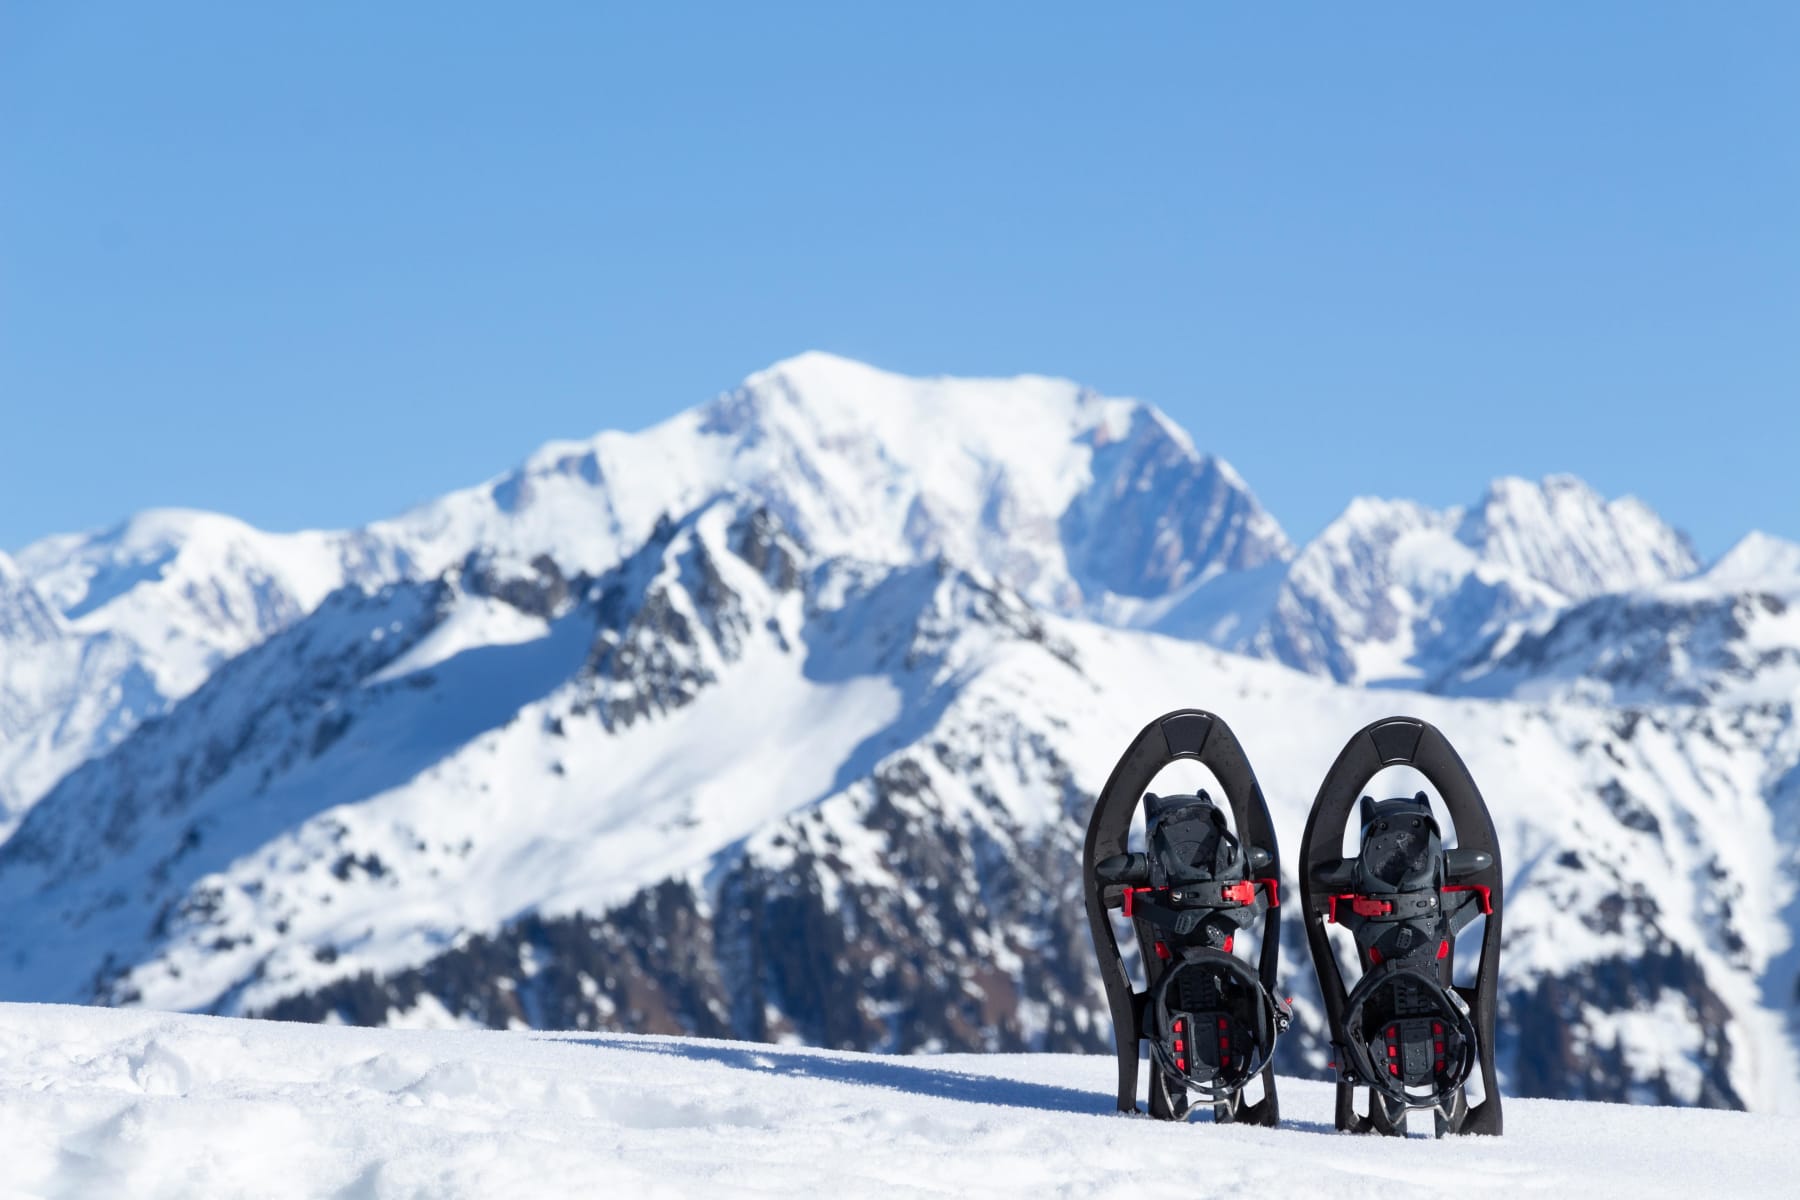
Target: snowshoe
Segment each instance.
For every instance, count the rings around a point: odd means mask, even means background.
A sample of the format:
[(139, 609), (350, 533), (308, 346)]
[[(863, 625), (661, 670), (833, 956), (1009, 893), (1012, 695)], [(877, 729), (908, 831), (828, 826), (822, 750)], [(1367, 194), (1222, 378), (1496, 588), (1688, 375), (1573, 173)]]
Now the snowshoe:
[[(1157, 1119), (1185, 1119), (1192, 1094), (1214, 1105), (1215, 1121), (1277, 1125), (1279, 1111), (1271, 1058), (1276, 1037), (1289, 1025), (1291, 1009), (1274, 995), (1279, 948), (1279, 857), (1268, 809), (1242, 748), (1223, 719), (1199, 710), (1181, 710), (1152, 721), (1129, 746), (1095, 804), (1084, 845), (1083, 872), (1086, 906), (1114, 1026), (1119, 1076), (1117, 1100), (1119, 1111), (1136, 1112), (1140, 1043), (1148, 1041), (1152, 1066), (1148, 1111)], [(1177, 759), (1196, 759), (1211, 770), (1225, 792), (1232, 822), (1207, 794), (1156, 796), (1145, 791), (1159, 771)], [(1117, 909), (1134, 927), (1147, 988), (1136, 992), (1108, 911)], [(1260, 958), (1255, 967), (1234, 952), (1236, 934), (1261, 919)], [(1126, 841), (1140, 801), (1146, 809), (1146, 849), (1130, 853)], [(1241, 1091), (1260, 1073), (1264, 1097), (1246, 1104)]]
[[(1437, 1133), (1502, 1133), (1502, 1109), (1493, 1056), (1503, 890), (1500, 851), (1490, 814), (1463, 761), (1435, 726), (1411, 718), (1391, 718), (1369, 725), (1350, 740), (1325, 778), (1306, 823), (1301, 852), (1302, 913), (1330, 1029), (1337, 1072), (1336, 1127), (1341, 1130), (1405, 1136), (1409, 1110), (1431, 1109)], [(1441, 797), (1454, 825), (1458, 845), (1447, 850), (1426, 794), (1378, 801), (1362, 793), (1377, 771), (1403, 764), (1420, 771)], [(1474, 986), (1453, 985), (1457, 935), (1481, 916), (1486, 917)], [(1362, 977), (1349, 988), (1325, 927), (1341, 925), (1353, 936)], [(1343, 859), (1344, 834), (1354, 805), (1360, 812), (1360, 842), (1356, 858)], [(1466, 1102), (1465, 1082), (1479, 1065), (1485, 1099), (1472, 1109)], [(1367, 1115), (1354, 1112), (1355, 1091), (1362, 1087), (1371, 1093)]]

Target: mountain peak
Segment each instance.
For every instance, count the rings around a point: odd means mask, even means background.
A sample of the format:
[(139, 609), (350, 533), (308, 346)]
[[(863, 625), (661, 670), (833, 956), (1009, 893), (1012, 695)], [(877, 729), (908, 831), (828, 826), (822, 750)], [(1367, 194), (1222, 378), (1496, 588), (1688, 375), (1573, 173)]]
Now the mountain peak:
[(310, 608), (343, 581), (336, 535), (316, 533), (273, 534), (228, 515), (203, 510), (161, 508), (144, 510), (105, 530), (47, 538), (21, 551), (20, 565), (49, 603), (73, 620), (117, 601), (145, 585), (164, 584), (167, 591), (183, 593), (182, 603), (208, 604), (193, 598), (211, 596), (219, 579), (247, 574), (259, 580), (274, 581), (294, 595), (301, 608)]
[(1775, 581), (1790, 582), (1800, 577), (1800, 543), (1758, 531), (1752, 531), (1741, 539), (1720, 557), (1705, 573), (1704, 579), (1714, 582), (1755, 585)]
[(921, 456), (913, 450), (966, 450), (990, 459), (1004, 458), (1011, 447), (1022, 449), (1053, 436), (1060, 443), (1110, 417), (1110, 427), (1120, 429), (1134, 409), (1148, 407), (1137, 401), (1105, 398), (1073, 381), (1034, 375), (1008, 377), (908, 376), (821, 351), (808, 351), (758, 371), (706, 409), (716, 429), (741, 429), (746, 417), (763, 421), (796, 420), (827, 436), (880, 439), (884, 447), (915, 466)]
[(604, 433), (588, 441), (552, 443), (507, 476), (409, 515), (401, 532), (415, 565), (454, 561), (434, 544), (503, 546), (522, 561), (548, 552), (568, 570), (604, 571), (644, 539), (662, 516), (684, 514), (727, 492), (769, 509), (811, 553), (892, 564), (942, 557), (989, 574), (1037, 603), (1065, 613), (1102, 611), (1110, 596), (1156, 599), (1197, 579), (1288, 554), (1287, 538), (1227, 463), (1201, 453), (1167, 416), (1138, 400), (1108, 397), (1072, 381), (1029, 374), (1012, 378), (912, 377), (812, 350), (774, 363), (711, 401), (638, 434)]
[(819, 349), (809, 349), (777, 361), (747, 377), (744, 381), (745, 387), (755, 387), (769, 379), (782, 378), (798, 383), (863, 385), (881, 379), (904, 379), (908, 377), (875, 366), (866, 362)]
[(1689, 575), (1699, 566), (1689, 541), (1634, 496), (1608, 500), (1572, 474), (1555, 474), (1538, 481), (1506, 476), (1492, 482), (1482, 500), (1464, 515), (1455, 536), (1488, 561), (1516, 569), (1574, 599), (1648, 586)]
[(213, 511), (176, 507), (143, 509), (96, 536), (94, 540), (105, 540), (121, 545), (135, 546), (168, 543), (202, 537), (219, 538), (260, 532), (240, 519)]

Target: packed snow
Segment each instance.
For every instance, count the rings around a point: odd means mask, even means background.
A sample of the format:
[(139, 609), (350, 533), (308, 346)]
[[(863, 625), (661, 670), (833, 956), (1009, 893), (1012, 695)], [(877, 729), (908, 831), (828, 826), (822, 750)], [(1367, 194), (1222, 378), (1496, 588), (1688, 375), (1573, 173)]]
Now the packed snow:
[(1052, 1055), (885, 1057), (730, 1042), (558, 1033), (365, 1030), (85, 1008), (0, 1004), (0, 1194), (9, 1197), (418, 1198), (575, 1196), (702, 1197), (1185, 1196), (1431, 1197), (1548, 1194), (1603, 1198), (1790, 1195), (1800, 1118), (1510, 1099), (1502, 1138), (1392, 1140), (1334, 1132), (1329, 1084), (1281, 1080), (1281, 1129), (1168, 1124), (1112, 1112), (1113, 1064), (1109, 1058)]

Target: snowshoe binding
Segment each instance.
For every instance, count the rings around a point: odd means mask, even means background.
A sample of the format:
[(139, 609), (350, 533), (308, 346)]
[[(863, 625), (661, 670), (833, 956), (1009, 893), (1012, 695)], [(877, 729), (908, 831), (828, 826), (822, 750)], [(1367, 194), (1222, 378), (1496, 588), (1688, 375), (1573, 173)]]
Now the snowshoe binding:
[[(1304, 923), (1332, 1036), (1337, 1081), (1336, 1126), (1341, 1130), (1404, 1136), (1409, 1110), (1432, 1110), (1436, 1133), (1502, 1133), (1502, 1113), (1493, 1055), (1503, 891), (1500, 852), (1490, 814), (1464, 763), (1438, 729), (1418, 719), (1394, 718), (1374, 723), (1352, 737), (1322, 784), (1304, 831), (1300, 879)], [(1426, 793), (1380, 801), (1362, 793), (1377, 772), (1392, 765), (1411, 765), (1435, 787), (1451, 817), (1458, 844), (1447, 850)], [(1473, 987), (1452, 984), (1457, 935), (1483, 915), (1486, 919)], [(1326, 933), (1329, 924), (1344, 926), (1354, 940), (1362, 977), (1350, 988)], [(1353, 805), (1360, 817), (1359, 851), (1353, 859), (1341, 857)], [(1485, 1098), (1472, 1109), (1466, 1101), (1465, 1084), (1478, 1065)], [(1366, 1116), (1354, 1110), (1355, 1089), (1367, 1088), (1371, 1099)]]
[[(1086, 906), (1114, 1025), (1119, 1070), (1118, 1109), (1136, 1113), (1140, 1042), (1150, 1043), (1149, 1114), (1162, 1119), (1186, 1119), (1192, 1094), (1214, 1105), (1215, 1121), (1277, 1125), (1279, 1112), (1271, 1058), (1276, 1038), (1290, 1023), (1290, 1008), (1273, 993), (1279, 952), (1279, 858), (1268, 809), (1240, 745), (1224, 721), (1206, 712), (1182, 709), (1151, 722), (1129, 746), (1097, 801), (1087, 833), (1082, 864)], [(1145, 792), (1159, 771), (1176, 759), (1196, 759), (1211, 770), (1225, 792), (1232, 822), (1207, 794), (1158, 796)], [(1108, 911), (1117, 910), (1134, 925), (1147, 988), (1137, 992)], [(1255, 966), (1234, 953), (1236, 934), (1261, 920), (1260, 959)], [(1126, 841), (1140, 800), (1146, 811), (1146, 850), (1129, 853)], [(1260, 1073), (1264, 1097), (1252, 1105), (1244, 1102), (1242, 1090)]]

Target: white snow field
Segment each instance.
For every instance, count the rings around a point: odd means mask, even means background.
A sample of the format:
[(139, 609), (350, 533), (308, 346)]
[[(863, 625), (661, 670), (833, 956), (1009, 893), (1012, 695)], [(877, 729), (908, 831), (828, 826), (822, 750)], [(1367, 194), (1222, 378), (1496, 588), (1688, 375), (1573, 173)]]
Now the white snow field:
[(885, 1057), (763, 1045), (615, 1035), (356, 1029), (64, 1006), (0, 1004), (0, 1197), (424, 1197), (885, 1196), (1371, 1197), (1521, 1195), (1652, 1197), (1792, 1196), (1800, 1160), (1800, 1119), (1767, 1115), (1508, 1099), (1505, 1138), (1397, 1141), (1333, 1133), (1328, 1084), (1283, 1080), (1284, 1128), (1180, 1127), (1111, 1114), (1112, 1060), (1078, 1055)]

